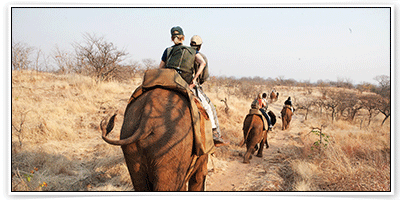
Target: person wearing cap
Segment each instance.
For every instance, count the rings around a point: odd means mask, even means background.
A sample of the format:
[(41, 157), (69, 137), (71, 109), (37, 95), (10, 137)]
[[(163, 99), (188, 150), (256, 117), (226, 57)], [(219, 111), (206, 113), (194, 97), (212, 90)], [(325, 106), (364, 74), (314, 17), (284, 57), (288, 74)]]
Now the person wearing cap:
[[(168, 48), (167, 47), (163, 53), (159, 67), (162, 68), (171, 68), (175, 69), (188, 84), (190, 89), (192, 89), (195, 87), (197, 78), (199, 77), (205, 67), (206, 63), (202, 56), (197, 51), (190, 47), (184, 46), (183, 42), (185, 38), (182, 28), (178, 26), (174, 26), (176, 27), (171, 28), (171, 39), (174, 43), (173, 47)], [(193, 77), (194, 67), (194, 61), (191, 63), (184, 62), (181, 66), (169, 66), (168, 58), (169, 60), (174, 55), (168, 52), (172, 52), (180, 48), (183, 49), (183, 48), (187, 50), (191, 54), (195, 54), (195, 61), (199, 64), (199, 68)]]
[(290, 106), (292, 113), (293, 113), (295, 109), (294, 108), (292, 104), (291, 98), (289, 95), (288, 99), (284, 102), (284, 105), (286, 105)]
[[(210, 109), (211, 109), (211, 111), (206, 109), (207, 113), (208, 112), (209, 116), (213, 117), (214, 124), (213, 122), (212, 124), (213, 134), (213, 138), (215, 146), (220, 146), (227, 145), (227, 143), (222, 139), (217, 114), (215, 107), (208, 97), (206, 95), (203, 90), (201, 84), (204, 82), (200, 81), (195, 81), (199, 84), (195, 87), (198, 94), (198, 96), (204, 97), (205, 101), (208, 105), (202, 107), (206, 107)], [(190, 46), (196, 49), (206, 62), (206, 67), (208, 67), (208, 61), (205, 55), (202, 53), (200, 51), (202, 43), (203, 43), (201, 37), (197, 35), (195, 35), (191, 38), (190, 42)], [(195, 62), (195, 69), (199, 69), (199, 63)]]

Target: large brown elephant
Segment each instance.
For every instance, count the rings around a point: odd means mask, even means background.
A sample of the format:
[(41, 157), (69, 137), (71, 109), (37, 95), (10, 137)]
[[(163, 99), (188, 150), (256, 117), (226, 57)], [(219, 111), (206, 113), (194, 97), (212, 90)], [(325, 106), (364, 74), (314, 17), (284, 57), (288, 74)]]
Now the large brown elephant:
[[(243, 143), (239, 145), (241, 146), (246, 143), (246, 148), (247, 150), (244, 156), (244, 160), (243, 163), (250, 163), (250, 160), (252, 156), (257, 150), (258, 149), (257, 157), (262, 157), (263, 149), (265, 143), (267, 149), (268, 148), (269, 148), (267, 137), (268, 133), (268, 130), (264, 130), (264, 123), (262, 118), (261, 115), (257, 114), (248, 114), (244, 120), (243, 129), (244, 138)], [(271, 111), (269, 111), (268, 114), (270, 116), (272, 125), (275, 125), (276, 121), (276, 117), (274, 113)], [(260, 144), (259, 148), (256, 146)]]
[[(108, 133), (113, 129), (115, 115), (108, 120), (106, 119), (101, 122), (102, 136), (107, 143), (121, 146), (135, 191), (205, 191), (205, 179), (207, 172), (208, 153), (199, 156), (193, 155), (193, 128), (190, 110), (190, 104), (186, 97), (179, 93), (174, 91), (160, 88), (156, 88), (143, 94), (127, 106), (125, 112), (119, 140), (107, 138)], [(188, 189), (186, 184), (188, 181)]]
[(282, 130), (285, 130), (289, 128), (289, 125), (293, 115), (293, 113), (290, 107), (288, 106), (284, 106), (282, 110), (281, 110), (282, 126)]

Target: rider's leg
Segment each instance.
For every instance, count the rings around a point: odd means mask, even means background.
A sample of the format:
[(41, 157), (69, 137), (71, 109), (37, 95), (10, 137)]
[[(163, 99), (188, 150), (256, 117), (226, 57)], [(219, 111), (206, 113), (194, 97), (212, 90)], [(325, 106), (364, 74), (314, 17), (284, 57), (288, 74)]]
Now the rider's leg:
[(210, 108), (211, 108), (213, 118), (215, 126), (213, 126), (213, 139), (215, 143), (225, 143), (221, 136), (221, 133), (219, 125), (219, 121), (217, 115), (216, 109), (212, 102), (210, 100), (206, 95), (200, 86), (197, 90), (198, 94), (200, 94), (205, 98), (207, 103), (208, 103)]
[(198, 96), (201, 102), (203, 107), (206, 111), (210, 119), (212, 126), (213, 129), (217, 127), (215, 121), (214, 117), (210, 104), (208, 103), (206, 98), (205, 97), (203, 92), (200, 92), (201, 90), (197, 90), (200, 91), (198, 92)]
[(272, 130), (272, 124), (270, 118), (264, 109), (259, 109), (266, 119), (268, 124), (268, 130)]

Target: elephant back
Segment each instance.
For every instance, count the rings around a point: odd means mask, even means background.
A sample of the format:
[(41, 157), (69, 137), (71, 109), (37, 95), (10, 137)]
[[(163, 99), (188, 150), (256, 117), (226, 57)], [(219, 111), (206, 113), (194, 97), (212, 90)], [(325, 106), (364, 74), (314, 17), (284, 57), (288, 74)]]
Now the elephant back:
[[(214, 152), (214, 144), (212, 134), (211, 122), (209, 118), (203, 116), (201, 112), (204, 108), (202, 108), (200, 104), (195, 103), (200, 101), (191, 91), (188, 86), (189, 86), (183, 78), (173, 69), (154, 69), (146, 71), (144, 76), (142, 85), (137, 88), (133, 93), (128, 103), (128, 106), (140, 97), (140, 96), (149, 91), (156, 88), (162, 88), (172, 90), (181, 94), (190, 102), (190, 108), (194, 133), (194, 154), (198, 156)], [(202, 128), (202, 119), (204, 123)]]
[(261, 118), (263, 122), (263, 130), (267, 130), (265, 128), (266, 119), (265, 118), (259, 109), (252, 109), (254, 108), (250, 109), (248, 115), (246, 117), (250, 115), (259, 115)]

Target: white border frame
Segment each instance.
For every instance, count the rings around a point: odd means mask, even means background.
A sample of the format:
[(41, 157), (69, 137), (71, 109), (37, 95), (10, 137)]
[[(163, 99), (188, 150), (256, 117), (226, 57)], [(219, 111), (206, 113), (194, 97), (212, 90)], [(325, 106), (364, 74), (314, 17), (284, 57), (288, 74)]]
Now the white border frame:
[(397, 113), (394, 109), (398, 106), (395, 89), (397, 88), (395, 74), (397, 65), (395, 61), (398, 56), (397, 52), (398, 48), (395, 42), (398, 34), (399, 22), (395, 20), (399, 14), (398, 2), (395, 8), (395, 1), (376, 4), (359, 4), (359, 1), (352, 4), (341, 4), (329, 3), (325, 4), (305, 3), (306, 4), (299, 3), (291, 4), (291, 2), (284, 1), (277, 4), (267, 4), (263, 3), (251, 4), (232, 4), (228, 3), (216, 4), (187, 4), (185, 0), (184, 3), (172, 4), (159, 4), (155, 5), (149, 2), (145, 4), (108, 4), (96, 3), (101, 1), (95, 3), (75, 4), (57, 4), (37, 3), (31, 4), (17, 3), (7, 4), (7, 13), (3, 13), (8, 16), (7, 23), (7, 41), (5, 42), (7, 51), (6, 57), (6, 66), (11, 66), (11, 49), (11, 7), (316, 7), (314, 8), (323, 7), (391, 7), (391, 70), (390, 74), (391, 78), (391, 107), (393, 112), (390, 119), (391, 125), (391, 192), (187, 192), (96, 192), (11, 192), (11, 179), (9, 178), (11, 174), (11, 150), (10, 142), (11, 138), (11, 99), (11, 70), (6, 67), (8, 73), (3, 73), (9, 75), (8, 86), (6, 89), (8, 97), (7, 102), (7, 111), (9, 120), (4, 120), (8, 122), (7, 127), (7, 136), (6, 145), (8, 154), (6, 163), (7, 167), (7, 190), (9, 196), (30, 197), (62, 197), (60, 196), (71, 197), (110, 196), (203, 196), (279, 196), (277, 197), (290, 196), (303, 197), (308, 198), (313, 196), (320, 197), (365, 197), (369, 198), (375, 196), (390, 196), (394, 197), (395, 191), (395, 186), (398, 188), (395, 175), (397, 172), (394, 167), (399, 165), (396, 156), (397, 149), (394, 144), (398, 142), (395, 139), (396, 130), (395, 121), (397, 122)]

